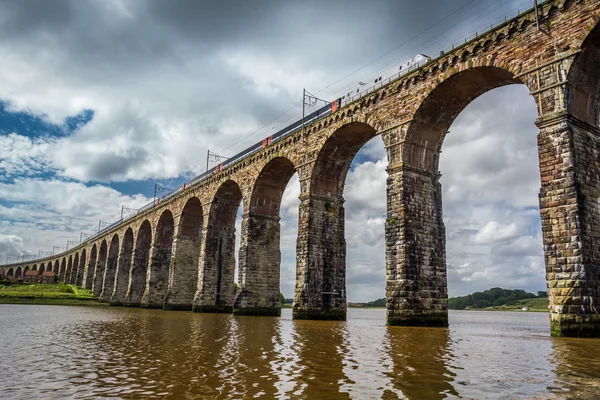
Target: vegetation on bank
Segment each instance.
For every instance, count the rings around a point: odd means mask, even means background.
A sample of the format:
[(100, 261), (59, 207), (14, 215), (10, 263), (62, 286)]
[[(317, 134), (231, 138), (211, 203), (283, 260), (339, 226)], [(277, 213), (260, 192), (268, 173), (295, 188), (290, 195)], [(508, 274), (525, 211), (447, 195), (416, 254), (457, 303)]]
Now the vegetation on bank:
[(474, 309), (499, 310), (517, 310), (526, 307), (531, 311), (547, 311), (547, 292), (538, 290), (537, 295), (518, 289), (504, 289), (496, 287), (482, 292), (476, 292), (470, 295), (459, 297), (450, 298), (448, 304), (449, 309), (455, 310)]
[(100, 304), (92, 294), (90, 290), (75, 286), (61, 283), (55, 284), (42, 284), (36, 283), (36, 284), (0, 286), (0, 303), (23, 304)]

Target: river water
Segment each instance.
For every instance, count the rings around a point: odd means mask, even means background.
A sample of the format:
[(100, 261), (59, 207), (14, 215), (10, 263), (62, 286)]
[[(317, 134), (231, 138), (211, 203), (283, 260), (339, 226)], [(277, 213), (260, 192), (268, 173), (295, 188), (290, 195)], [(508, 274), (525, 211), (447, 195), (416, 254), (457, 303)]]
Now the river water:
[(283, 309), (283, 317), (236, 317), (229, 315), (102, 307), (0, 305), (0, 399), (92, 399), (102, 398), (149, 399), (153, 398), (186, 399), (209, 398), (222, 399), (267, 398), (350, 399), (440, 399), (445, 398), (490, 399), (526, 398), (600, 398), (600, 340), (549, 338), (549, 321), (546, 313), (456, 311), (450, 313), (450, 329), (386, 327), (384, 309), (349, 309), (347, 322), (313, 321), (292, 321), (290, 309)]

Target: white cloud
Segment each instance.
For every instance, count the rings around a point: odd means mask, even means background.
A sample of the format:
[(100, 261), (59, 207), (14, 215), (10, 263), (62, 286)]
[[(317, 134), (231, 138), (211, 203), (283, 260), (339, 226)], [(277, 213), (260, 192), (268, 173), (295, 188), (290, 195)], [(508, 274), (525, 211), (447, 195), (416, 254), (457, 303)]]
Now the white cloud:
[(521, 232), (515, 223), (511, 223), (507, 225), (502, 225), (495, 221), (490, 221), (477, 232), (473, 237), (473, 241), (478, 244), (492, 244), (504, 242), (504, 241), (516, 238)]

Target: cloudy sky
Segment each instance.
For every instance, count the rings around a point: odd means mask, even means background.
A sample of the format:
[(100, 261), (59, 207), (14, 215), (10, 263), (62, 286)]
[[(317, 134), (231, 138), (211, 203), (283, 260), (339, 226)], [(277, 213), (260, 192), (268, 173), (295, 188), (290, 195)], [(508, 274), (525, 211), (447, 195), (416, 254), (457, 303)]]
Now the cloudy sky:
[[(532, 5), (530, 0), (393, 0), (278, 1), (90, 0), (0, 0), (0, 227), (0, 261), (65, 246), (67, 240), (79, 241), (80, 232), (94, 233), (100, 221), (118, 220), (122, 204), (135, 209), (153, 199), (154, 182), (172, 188), (205, 170), (207, 150), (230, 156), (299, 118), (302, 88), (331, 100), (419, 53), (435, 56), (451, 46)], [(461, 295), (497, 286), (535, 291), (545, 288), (538, 202), (539, 177), (536, 146), (535, 105), (524, 86), (512, 86), (493, 90), (473, 102), (456, 120), (444, 144), (441, 165), (447, 238), (449, 295)], [(381, 139), (376, 137), (357, 154), (345, 187), (349, 301), (367, 301), (385, 296), (384, 238), (386, 161)], [(299, 185), (295, 176), (287, 187), (282, 206), (282, 291), (288, 298), (293, 295)]]

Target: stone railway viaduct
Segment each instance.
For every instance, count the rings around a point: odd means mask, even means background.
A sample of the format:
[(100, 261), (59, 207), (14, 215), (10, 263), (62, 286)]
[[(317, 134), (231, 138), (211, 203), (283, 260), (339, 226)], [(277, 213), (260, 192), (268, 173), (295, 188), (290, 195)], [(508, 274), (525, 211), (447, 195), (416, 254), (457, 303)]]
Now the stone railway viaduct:
[[(438, 163), (443, 139), (455, 118), (475, 98), (492, 89), (509, 84), (525, 84), (538, 105), (538, 143), (541, 184), (539, 196), (552, 334), (559, 336), (600, 336), (600, 0), (549, 0), (539, 6), (539, 30), (533, 9), (441, 56), (422, 67), (388, 83), (305, 128), (304, 134), (297, 132), (196, 183), (168, 199), (63, 254), (26, 263), (6, 265), (5, 270), (15, 273), (29, 267), (51, 269), (64, 281), (84, 285), (109, 304), (253, 315), (280, 315), (280, 234), (279, 211), (283, 192), (293, 173), (298, 173), (301, 187), (297, 249), (297, 270), (293, 317), (299, 319), (344, 319), (346, 315), (344, 212), (343, 190), (346, 174), (356, 153), (369, 139), (381, 134), (388, 156), (386, 243), (386, 270), (387, 322), (391, 325), (446, 326), (448, 322), (445, 235)], [(239, 293), (234, 297), (234, 222), (240, 202), (244, 208), (239, 259)]]

